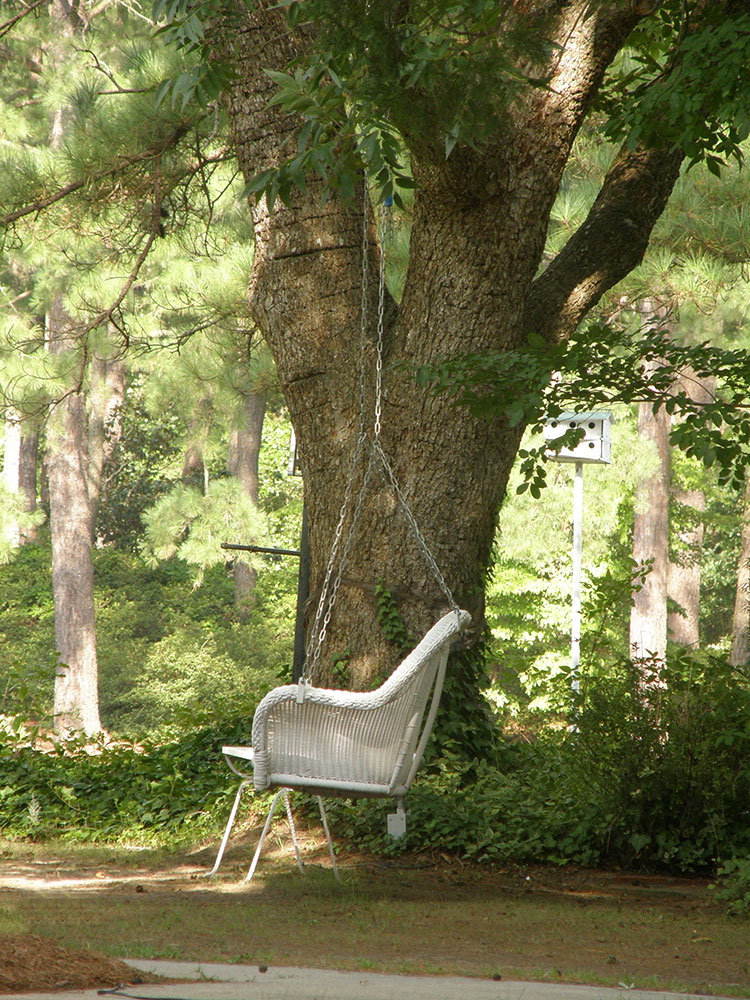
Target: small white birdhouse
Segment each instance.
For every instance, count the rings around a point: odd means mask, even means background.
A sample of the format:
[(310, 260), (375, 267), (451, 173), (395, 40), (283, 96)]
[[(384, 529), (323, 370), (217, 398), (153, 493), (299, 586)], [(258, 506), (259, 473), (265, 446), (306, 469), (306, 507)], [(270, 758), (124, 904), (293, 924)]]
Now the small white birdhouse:
[(558, 417), (546, 421), (544, 428), (544, 436), (547, 441), (553, 441), (572, 429), (583, 428), (584, 436), (574, 447), (563, 447), (558, 452), (548, 451), (549, 457), (559, 462), (607, 464), (610, 462), (610, 431), (611, 413), (604, 411), (585, 413), (563, 413)]

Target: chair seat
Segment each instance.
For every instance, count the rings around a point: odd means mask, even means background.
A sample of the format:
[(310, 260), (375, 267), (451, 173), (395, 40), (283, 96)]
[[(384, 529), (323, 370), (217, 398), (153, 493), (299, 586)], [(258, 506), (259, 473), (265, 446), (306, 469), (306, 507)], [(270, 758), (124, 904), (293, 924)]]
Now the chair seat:
[(254, 756), (254, 751), (252, 747), (248, 746), (225, 746), (221, 748), (223, 754), (229, 756), (248, 760), (252, 761)]
[(254, 760), (254, 749), (250, 746), (223, 746), (222, 752), (232, 772), (246, 780), (252, 779), (253, 774), (242, 770), (233, 763), (233, 760), (245, 760), (253, 764)]

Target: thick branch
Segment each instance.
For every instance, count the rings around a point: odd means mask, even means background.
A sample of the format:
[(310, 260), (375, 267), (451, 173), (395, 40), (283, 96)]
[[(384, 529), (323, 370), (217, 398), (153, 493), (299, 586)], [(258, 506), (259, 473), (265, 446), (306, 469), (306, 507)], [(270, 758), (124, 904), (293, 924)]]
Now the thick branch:
[(585, 221), (546, 269), (533, 283), (525, 314), (525, 331), (537, 333), (551, 340), (565, 339), (605, 292), (641, 263), (653, 228), (664, 209), (679, 174), (683, 153), (679, 150), (638, 148), (632, 150), (622, 149), (608, 172), (600, 192)]

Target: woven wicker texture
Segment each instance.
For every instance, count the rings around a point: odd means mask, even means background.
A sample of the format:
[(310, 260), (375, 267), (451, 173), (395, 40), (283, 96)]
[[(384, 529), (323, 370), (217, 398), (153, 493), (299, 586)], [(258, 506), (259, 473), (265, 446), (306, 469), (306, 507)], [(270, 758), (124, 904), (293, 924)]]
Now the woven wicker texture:
[[(255, 788), (261, 789), (276, 785), (325, 788), (331, 793), (351, 791), (379, 795), (404, 794), (427, 739), (421, 726), (430, 694), (437, 681), (440, 687), (450, 644), (471, 619), (467, 612), (450, 612), (440, 619), (382, 685), (373, 692), (352, 692), (306, 686), (301, 704), (298, 685), (285, 685), (270, 692), (256, 709), (252, 731)], [(428, 719), (430, 726), (435, 715), (431, 710)]]

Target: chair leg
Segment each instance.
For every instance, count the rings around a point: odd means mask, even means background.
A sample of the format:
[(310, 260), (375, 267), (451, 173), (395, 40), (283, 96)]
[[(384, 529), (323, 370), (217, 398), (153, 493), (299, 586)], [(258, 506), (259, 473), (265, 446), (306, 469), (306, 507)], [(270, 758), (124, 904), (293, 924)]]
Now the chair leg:
[(304, 870), (298, 845), (294, 823), (287, 789), (282, 789), (282, 797), (284, 802), (292, 839), (296, 859), (296, 863), (300, 874), (304, 874)]
[(327, 818), (322, 797), (317, 796), (317, 799), (324, 829), (334, 874), (337, 881), (340, 881), (340, 877), (336, 862), (328, 825)]
[(284, 795), (286, 789), (281, 788), (273, 797), (259, 841), (248, 873), (243, 881), (248, 882), (252, 879), (255, 870), (259, 859), (263, 843), (269, 828), (280, 796)]
[(245, 787), (249, 784), (252, 779), (245, 779), (241, 782), (236, 794), (234, 802), (224, 833), (216, 860), (213, 867), (206, 877), (210, 877), (214, 875), (219, 868), (229, 837), (234, 822), (241, 797)]

